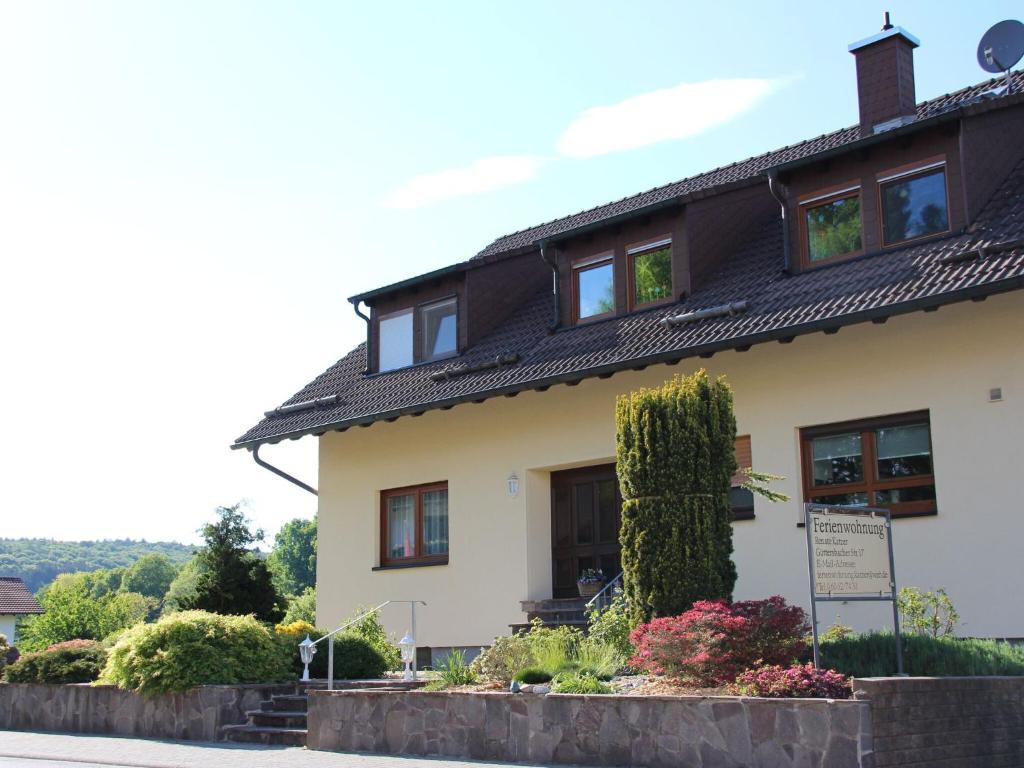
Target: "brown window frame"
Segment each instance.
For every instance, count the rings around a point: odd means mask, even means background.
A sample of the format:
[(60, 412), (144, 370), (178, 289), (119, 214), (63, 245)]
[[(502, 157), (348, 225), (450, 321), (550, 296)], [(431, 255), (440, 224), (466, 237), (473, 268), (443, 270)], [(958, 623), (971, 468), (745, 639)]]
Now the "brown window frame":
[[(449, 551), (441, 555), (424, 555), (423, 526), (423, 507), (422, 498), (424, 493), (441, 490), (449, 491), (447, 480), (432, 483), (389, 489), (380, 492), (380, 567), (402, 567), (420, 565), (448, 564), (450, 549), (450, 514), (449, 517)], [(415, 495), (415, 517), (416, 535), (415, 550), (416, 554), (412, 557), (392, 558), (387, 555), (388, 533), (387, 513), (389, 499), (396, 496), (408, 496)]]
[[(868, 506), (884, 506), (875, 502), (874, 492), (931, 485), (935, 487), (934, 460), (934, 449), (931, 437), (930, 412), (926, 410), (804, 428), (800, 430), (800, 442), (803, 498), (806, 503), (817, 497), (853, 493), (864, 493), (867, 497)], [(879, 479), (877, 473), (875, 433), (878, 429), (923, 423), (928, 426), (930, 456), (932, 460), (932, 473), (892, 479)], [(811, 444), (813, 439), (859, 431), (861, 442), (861, 452), (864, 476), (862, 480), (857, 482), (817, 486), (813, 485), (813, 473)], [(937, 499), (929, 500), (902, 502), (887, 506), (893, 518), (937, 515)]]
[[(798, 201), (798, 227), (800, 238), (799, 254), (802, 269), (812, 269), (858, 257), (865, 253), (864, 206), (863, 186), (859, 180), (852, 180), (846, 183), (817, 191), (801, 197)], [(816, 261), (810, 259), (809, 233), (806, 214), (808, 210), (844, 199), (849, 199), (858, 196), (860, 204), (861, 247), (857, 250)]]
[[(616, 263), (614, 250), (574, 260), (570, 265), (572, 298), (572, 310), (575, 325), (584, 324), (605, 319), (617, 315), (617, 303), (615, 295), (615, 267)], [(578, 275), (586, 271), (611, 264), (612, 270), (612, 285), (613, 307), (610, 311), (581, 318), (579, 308), (579, 284)]]
[[(875, 175), (876, 195), (876, 203), (878, 207), (879, 239), (882, 249), (901, 247), (920, 240), (952, 232), (951, 202), (949, 184), (948, 163), (945, 154), (910, 164), (888, 169)], [(885, 211), (882, 194), (885, 185), (909, 180), (919, 176), (924, 176), (939, 171), (943, 171), (946, 207), (947, 229), (893, 242), (886, 242)]]
[[(650, 308), (673, 302), (675, 294), (673, 241), (670, 233), (625, 246), (627, 266), (627, 305), (630, 311)], [(653, 301), (640, 303), (636, 302), (635, 258), (653, 251), (662, 250), (666, 248), (669, 252), (670, 260), (670, 284), (669, 295), (665, 298)]]
[[(737, 435), (734, 444), (734, 451), (737, 463), (737, 469), (731, 480), (731, 489), (735, 489), (741, 486), (748, 479), (744, 471), (752, 466), (752, 448), (750, 435)], [(730, 503), (733, 521), (748, 520), (755, 519), (754, 501), (751, 497), (751, 504), (747, 506), (735, 506)], [(746, 466), (742, 466), (740, 456), (746, 456), (750, 463)], [(741, 447), (745, 442), (745, 450)]]

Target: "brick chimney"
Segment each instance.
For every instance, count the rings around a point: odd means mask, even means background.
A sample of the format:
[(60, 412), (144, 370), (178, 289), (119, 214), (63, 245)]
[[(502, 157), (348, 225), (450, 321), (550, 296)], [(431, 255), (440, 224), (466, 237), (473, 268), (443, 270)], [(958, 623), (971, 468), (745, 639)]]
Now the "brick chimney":
[(889, 15), (886, 11), (884, 26), (880, 32), (849, 45), (849, 51), (855, 56), (856, 65), (861, 136), (865, 136), (900, 126), (915, 119), (916, 109), (913, 58), (913, 49), (919, 46), (919, 40), (904, 29), (889, 23)]

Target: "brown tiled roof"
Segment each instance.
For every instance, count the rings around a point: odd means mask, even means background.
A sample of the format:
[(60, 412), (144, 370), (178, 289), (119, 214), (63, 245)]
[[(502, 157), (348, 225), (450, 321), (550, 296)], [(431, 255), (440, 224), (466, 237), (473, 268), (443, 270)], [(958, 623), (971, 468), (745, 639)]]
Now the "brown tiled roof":
[[(269, 416), (238, 439), (235, 448), (365, 423), (456, 404), (609, 373), (631, 367), (675, 360), (857, 323), (1024, 287), (1024, 162), (1017, 166), (982, 211), (970, 231), (793, 275), (783, 274), (780, 223), (772, 221), (721, 266), (687, 301), (550, 334), (547, 329), (552, 300), (550, 289), (542, 291), (497, 330), (458, 358), (365, 377), (365, 345), (359, 346), (290, 399), (285, 405), (338, 396), (324, 405)], [(666, 328), (661, 320), (681, 313), (740, 301), (748, 302), (747, 312)], [(471, 368), (491, 363), (500, 357), (518, 361), (438, 380), (432, 376), (455, 366)]]
[(15, 577), (0, 577), (0, 614), (38, 614), (43, 613), (43, 609), (27, 589), (22, 579)]
[[(475, 258), (485, 257), (530, 246), (540, 240), (558, 236), (602, 221), (723, 186), (757, 179), (770, 168), (800, 160), (843, 147), (861, 139), (858, 126), (852, 126), (722, 167), (587, 210), (500, 237), (479, 252)], [(1005, 78), (999, 77), (920, 103), (917, 108), (917, 120), (932, 118), (974, 102), (984, 93), (1001, 86)], [(1024, 83), (1024, 71), (1014, 73), (1016, 92)]]

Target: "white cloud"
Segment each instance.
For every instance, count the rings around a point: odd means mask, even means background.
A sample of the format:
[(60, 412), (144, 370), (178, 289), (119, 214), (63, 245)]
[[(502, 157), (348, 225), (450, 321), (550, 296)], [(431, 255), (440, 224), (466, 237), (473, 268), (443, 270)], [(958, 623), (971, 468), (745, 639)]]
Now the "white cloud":
[(543, 163), (543, 158), (527, 155), (504, 155), (484, 158), (467, 166), (414, 177), (389, 195), (386, 202), (392, 208), (415, 208), (444, 200), (488, 191), (532, 180)]
[(570, 157), (585, 158), (690, 137), (733, 119), (750, 109), (784, 84), (784, 80), (748, 78), (716, 80), (685, 84), (632, 97), (613, 105), (592, 108), (585, 111), (570, 124), (558, 141), (559, 152)]

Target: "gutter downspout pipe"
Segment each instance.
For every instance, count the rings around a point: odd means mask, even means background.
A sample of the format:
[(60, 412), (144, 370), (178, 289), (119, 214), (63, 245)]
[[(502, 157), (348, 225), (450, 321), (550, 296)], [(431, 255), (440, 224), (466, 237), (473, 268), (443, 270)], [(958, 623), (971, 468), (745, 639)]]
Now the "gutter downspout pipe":
[(774, 198), (779, 202), (781, 214), (783, 235), (783, 274), (789, 274), (791, 267), (791, 249), (789, 219), (787, 215), (787, 209), (786, 200), (776, 172), (772, 171), (768, 173), (769, 189)]
[(364, 371), (364, 375), (369, 375), (372, 371), (373, 349), (373, 337), (370, 316), (361, 312), (359, 308), (360, 300), (349, 300), (356, 314), (365, 321), (367, 329), (366, 354), (366, 366)]
[(256, 445), (252, 450), (252, 455), (255, 462), (260, 466), (266, 469), (312, 494), (318, 497), (318, 491), (312, 487), (265, 461), (259, 457), (259, 453), (260, 445)]
[(541, 257), (545, 264), (552, 270), (553, 276), (553, 306), (552, 319), (549, 325), (549, 331), (554, 332), (559, 328), (560, 322), (560, 284), (557, 261), (553, 262), (548, 260), (547, 253), (547, 242), (541, 239), (538, 243)]

